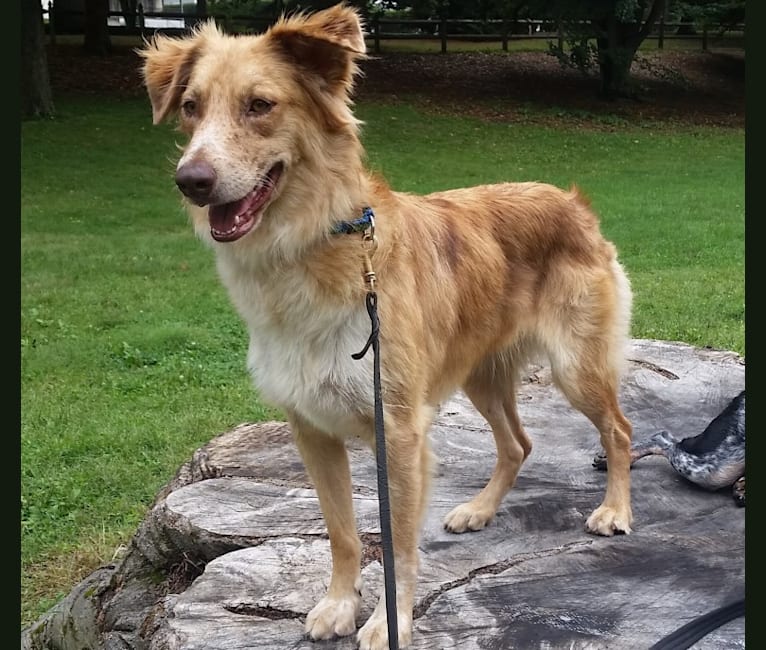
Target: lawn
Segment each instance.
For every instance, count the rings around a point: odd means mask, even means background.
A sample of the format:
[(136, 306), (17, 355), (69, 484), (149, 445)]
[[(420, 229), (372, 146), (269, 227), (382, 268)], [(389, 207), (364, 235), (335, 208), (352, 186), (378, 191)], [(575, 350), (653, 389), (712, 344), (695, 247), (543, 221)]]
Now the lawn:
[[(58, 100), (59, 118), (22, 124), (21, 352), (22, 624), (29, 623), (69, 591), (73, 584), (127, 543), (155, 494), (197, 447), (238, 423), (280, 417), (279, 413), (260, 404), (245, 372), (246, 334), (216, 277), (211, 253), (193, 237), (171, 177), (178, 136), (169, 126), (153, 127), (147, 100)], [(625, 125), (613, 131), (567, 128), (563, 119), (556, 128), (528, 124), (486, 123), (477, 119), (428, 114), (407, 105), (360, 104), (358, 108), (371, 166), (385, 174), (395, 188), (418, 193), (458, 186), (508, 180), (538, 180), (565, 186), (575, 183), (590, 197), (632, 280), (635, 296), (634, 337), (674, 340), (744, 353), (744, 130)]]

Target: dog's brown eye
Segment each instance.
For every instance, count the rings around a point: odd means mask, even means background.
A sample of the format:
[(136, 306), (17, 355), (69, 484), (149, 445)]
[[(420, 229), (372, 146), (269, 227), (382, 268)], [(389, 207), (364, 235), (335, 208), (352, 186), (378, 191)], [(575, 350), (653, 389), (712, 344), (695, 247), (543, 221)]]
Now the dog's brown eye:
[(182, 105), (182, 110), (184, 114), (188, 117), (192, 116), (196, 113), (197, 106), (196, 102), (192, 100), (186, 100)]
[(262, 115), (270, 111), (274, 104), (264, 99), (254, 99), (250, 104), (248, 110), (248, 114), (255, 115)]

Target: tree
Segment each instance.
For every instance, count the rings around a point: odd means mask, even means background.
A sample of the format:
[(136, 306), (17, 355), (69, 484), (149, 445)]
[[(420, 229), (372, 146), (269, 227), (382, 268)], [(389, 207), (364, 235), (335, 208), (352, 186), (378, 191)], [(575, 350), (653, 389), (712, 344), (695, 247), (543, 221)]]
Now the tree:
[(600, 75), (600, 94), (608, 99), (629, 95), (630, 68), (640, 45), (647, 37), (661, 16), (665, 5), (665, 0), (560, 0), (543, 3), (548, 12), (561, 26), (566, 42), (564, 48), (551, 44), (551, 51), (563, 61), (584, 69), (597, 65)]
[(85, 0), (85, 23), (84, 48), (87, 53), (102, 56), (111, 53), (111, 40), (107, 21), (109, 8), (108, 4), (108, 0)]
[(21, 44), (22, 48), (21, 65), (21, 80), (22, 118), (32, 118), (49, 117), (54, 114), (54, 107), (49, 77), (47, 57), (44, 39), (44, 29), (41, 4), (39, 0), (22, 0), (22, 14), (21, 19), (22, 25)]
[(543, 12), (557, 20), (561, 24), (567, 43), (564, 49), (552, 44), (551, 50), (562, 60), (582, 68), (598, 66), (601, 82), (600, 91), (602, 96), (609, 99), (630, 95), (630, 69), (639, 47), (650, 33), (668, 4), (668, 10), (678, 15), (691, 16), (701, 21), (714, 22), (730, 21), (739, 22), (744, 21), (744, 0), (618, 0), (555, 0), (551, 1), (533, 0), (528, 6), (532, 12)]
[(745, 0), (679, 0), (671, 2), (670, 11), (698, 23), (716, 24), (724, 28), (744, 23), (745, 19)]
[(500, 18), (516, 20), (521, 14), (560, 25), (566, 39), (566, 47), (551, 44), (551, 50), (561, 61), (585, 69), (597, 66), (600, 70), (602, 95), (611, 98), (626, 93), (631, 64), (639, 47), (661, 15), (666, 0), (484, 0), (477, 2), (470, 0), (451, 0), (447, 2), (436, 0), (389, 0), (385, 5), (401, 10), (407, 8), (420, 17), (429, 12), (445, 13), (446, 18), (476, 18), (481, 19)]
[[(474, 0), (378, 0), (374, 6), (400, 12), (406, 10), (414, 17), (476, 18), (483, 19), (498, 18), (509, 19), (513, 22), (522, 16), (542, 20), (548, 20), (561, 26), (564, 38), (564, 47), (552, 42), (551, 51), (563, 62), (584, 69), (598, 68), (601, 81), (600, 92), (606, 99), (630, 94), (630, 69), (639, 47), (650, 33), (665, 9), (666, 0), (482, 0), (478, 2)], [(690, 16), (694, 19), (711, 23), (740, 23), (744, 21), (745, 0), (667, 0), (668, 8), (678, 15)]]

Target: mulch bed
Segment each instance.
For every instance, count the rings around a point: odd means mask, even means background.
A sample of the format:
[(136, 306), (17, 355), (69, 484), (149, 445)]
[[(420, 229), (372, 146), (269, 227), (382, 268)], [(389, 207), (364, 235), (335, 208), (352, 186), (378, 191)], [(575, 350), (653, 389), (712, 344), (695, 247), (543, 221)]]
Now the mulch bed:
[[(357, 85), (356, 99), (384, 101), (414, 101), (434, 111), (476, 115), (487, 119), (530, 121), (576, 120), (603, 126), (605, 116), (628, 122), (653, 122), (745, 127), (745, 58), (742, 50), (694, 51), (670, 51), (641, 53), (632, 70), (638, 98), (607, 102), (598, 97), (598, 79), (561, 66), (555, 58), (543, 52), (481, 53), (386, 53), (373, 56), (362, 64), (363, 76)], [(54, 95), (89, 93), (134, 97), (145, 95), (140, 74), (141, 60), (131, 48), (118, 48), (108, 57), (85, 56), (78, 46), (58, 44), (49, 49), (49, 66)], [(553, 109), (537, 115), (531, 108)]]

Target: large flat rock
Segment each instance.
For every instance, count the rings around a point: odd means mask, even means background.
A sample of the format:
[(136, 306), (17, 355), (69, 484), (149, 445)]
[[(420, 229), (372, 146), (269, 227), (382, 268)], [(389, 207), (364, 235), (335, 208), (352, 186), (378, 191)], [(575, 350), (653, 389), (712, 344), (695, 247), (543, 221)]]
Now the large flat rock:
[[(452, 507), (472, 497), (486, 483), (495, 461), (491, 432), (461, 393), (443, 405), (430, 434), (438, 462), (420, 548), (422, 568), (416, 600), (413, 647), (427, 649), (646, 648), (695, 617), (745, 594), (745, 510), (735, 506), (728, 491), (709, 493), (681, 479), (663, 458), (645, 458), (632, 469), (634, 533), (604, 539), (584, 532), (584, 520), (602, 498), (607, 474), (592, 469), (591, 461), (600, 448), (596, 429), (553, 388), (546, 369), (537, 369), (519, 389), (519, 412), (535, 448), (493, 522), (483, 531), (461, 535), (445, 533), (440, 522)], [(354, 648), (353, 638), (315, 644), (303, 638), (304, 617), (324, 591), (329, 580), (330, 554), (316, 496), (307, 479), (285, 424), (246, 425), (216, 439), (196, 456), (202, 471), (195, 481), (174, 489), (156, 505), (155, 514), (177, 549), (187, 545), (208, 561), (203, 573), (184, 592), (166, 597), (149, 643), (151, 648), (193, 650)], [(664, 428), (679, 438), (698, 434), (745, 385), (745, 363), (735, 354), (672, 343), (635, 340), (621, 394), (623, 407), (634, 428), (634, 441)], [(378, 532), (375, 465), (370, 451), (354, 447), (351, 451), (358, 525), (368, 541)], [(710, 633), (693, 647), (703, 650), (744, 648), (744, 619), (739, 618)], [(359, 623), (371, 612), (382, 584), (382, 570), (372, 551), (364, 570), (363, 606)]]

